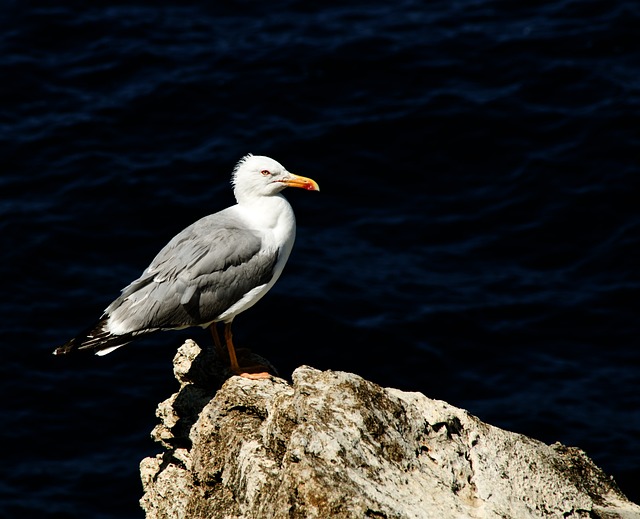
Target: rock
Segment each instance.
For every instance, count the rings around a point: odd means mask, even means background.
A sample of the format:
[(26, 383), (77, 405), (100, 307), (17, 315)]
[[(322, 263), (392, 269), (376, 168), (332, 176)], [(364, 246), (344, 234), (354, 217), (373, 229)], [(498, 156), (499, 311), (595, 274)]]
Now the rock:
[(151, 434), (166, 449), (161, 455), (141, 461), (144, 495), (140, 502), (148, 518), (509, 518), (640, 518), (640, 507), (628, 501), (611, 478), (602, 472), (581, 450), (557, 444), (549, 446), (531, 438), (488, 425), (463, 410), (425, 396), (377, 386), (354, 374), (301, 367), (292, 374), (293, 386), (278, 378), (256, 381), (230, 376), (209, 351), (201, 351), (195, 343), (187, 340), (174, 359), (174, 370), (181, 385), (180, 391), (158, 406), (158, 416), (162, 422)]

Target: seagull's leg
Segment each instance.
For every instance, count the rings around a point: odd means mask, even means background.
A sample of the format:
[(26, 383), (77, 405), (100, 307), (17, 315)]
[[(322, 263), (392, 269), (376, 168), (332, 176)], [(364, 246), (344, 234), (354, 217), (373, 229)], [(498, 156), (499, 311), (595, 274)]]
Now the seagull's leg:
[(224, 350), (221, 341), (220, 337), (217, 330), (217, 323), (213, 322), (209, 327), (211, 332), (216, 351), (217, 355), (221, 358), (224, 358)]
[(224, 333), (230, 360), (230, 367), (232, 372), (243, 377), (255, 380), (262, 379), (270, 379), (271, 375), (266, 370), (265, 366), (254, 366), (243, 368), (240, 367), (238, 363), (234, 346), (232, 341), (231, 322), (226, 322), (224, 329)]
[(240, 374), (241, 370), (238, 364), (234, 346), (232, 341), (231, 322), (227, 322), (224, 327), (224, 331), (225, 339), (229, 355), (231, 370), (235, 373)]

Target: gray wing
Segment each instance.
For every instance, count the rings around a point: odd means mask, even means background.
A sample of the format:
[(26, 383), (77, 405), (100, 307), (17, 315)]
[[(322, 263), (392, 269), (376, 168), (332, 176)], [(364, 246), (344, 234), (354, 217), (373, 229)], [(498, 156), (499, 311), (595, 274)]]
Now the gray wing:
[(244, 226), (233, 214), (226, 210), (200, 220), (178, 234), (161, 250), (141, 277), (125, 288), (120, 296), (105, 310), (110, 320), (118, 324), (124, 333), (140, 333), (157, 329), (179, 328), (206, 324), (214, 320), (222, 313), (239, 300), (250, 290), (271, 280), (278, 255), (278, 250), (264, 251), (260, 235)]

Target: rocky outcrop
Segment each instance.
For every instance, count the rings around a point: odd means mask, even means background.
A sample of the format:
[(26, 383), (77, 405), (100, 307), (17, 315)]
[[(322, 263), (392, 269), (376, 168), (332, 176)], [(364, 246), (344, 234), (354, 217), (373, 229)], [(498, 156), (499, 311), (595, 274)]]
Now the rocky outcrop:
[(212, 354), (188, 340), (180, 349), (174, 361), (174, 370), (182, 389), (158, 407), (160, 422), (151, 435), (166, 449), (161, 455), (141, 461), (144, 495), (140, 502), (148, 518), (545, 518), (640, 518), (640, 507), (628, 501), (613, 482), (580, 449), (548, 444), (489, 425), (463, 410), (425, 396), (377, 386), (354, 374), (301, 367), (292, 374), (293, 385), (279, 378), (255, 381), (226, 375)]

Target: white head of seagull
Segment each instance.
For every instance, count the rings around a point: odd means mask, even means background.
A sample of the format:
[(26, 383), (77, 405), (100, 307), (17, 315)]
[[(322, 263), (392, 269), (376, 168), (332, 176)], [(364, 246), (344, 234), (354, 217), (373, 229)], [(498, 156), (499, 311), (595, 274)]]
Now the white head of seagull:
[(266, 156), (256, 156), (249, 154), (240, 160), (233, 171), (232, 182), (235, 197), (239, 204), (247, 202), (258, 197), (272, 196), (277, 194), (287, 187), (296, 187), (308, 190), (319, 191), (318, 184), (313, 180), (290, 173), (278, 162)]

